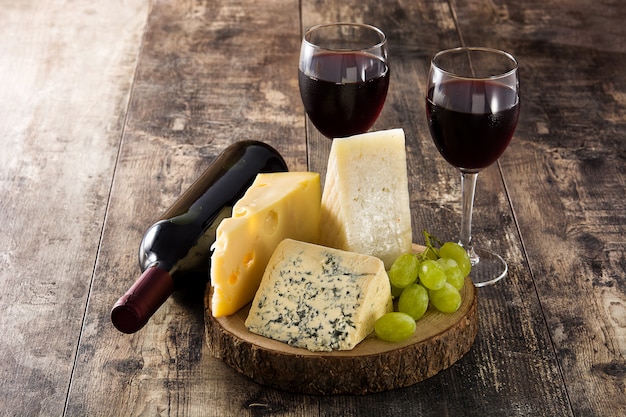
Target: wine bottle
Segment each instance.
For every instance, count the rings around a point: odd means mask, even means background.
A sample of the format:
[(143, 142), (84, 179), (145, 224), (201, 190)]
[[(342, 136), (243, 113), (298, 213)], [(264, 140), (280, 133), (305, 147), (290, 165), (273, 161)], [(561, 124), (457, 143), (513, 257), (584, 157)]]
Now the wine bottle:
[(143, 274), (116, 303), (111, 310), (111, 321), (118, 330), (125, 333), (134, 333), (143, 327), (149, 319), (176, 289), (181, 287), (185, 279), (207, 279), (210, 260), (210, 246), (215, 240), (216, 229), (222, 219), (231, 215), (233, 206), (243, 195), (252, 183), (258, 173), (288, 171), (287, 165), (279, 153), (267, 144), (252, 140), (238, 142), (226, 148), (208, 168), (176, 201), (156, 223), (149, 227), (142, 239), (139, 250), (139, 264)]

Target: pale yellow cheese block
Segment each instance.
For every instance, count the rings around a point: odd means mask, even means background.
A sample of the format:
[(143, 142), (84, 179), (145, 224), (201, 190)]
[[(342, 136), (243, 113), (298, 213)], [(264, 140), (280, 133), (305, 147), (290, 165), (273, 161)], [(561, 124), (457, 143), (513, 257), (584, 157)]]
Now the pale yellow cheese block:
[(234, 205), (232, 217), (224, 219), (217, 228), (216, 237), (211, 258), (210, 278), (213, 289), (212, 312), (215, 317), (233, 314), (252, 300), (258, 288), (266, 266), (277, 245), (286, 237), (307, 242), (317, 242), (319, 234), (321, 187), (319, 174), (311, 172), (282, 172), (278, 173), (259, 174), (244, 196)]
[(382, 259), (387, 269), (400, 254), (411, 251), (412, 233), (404, 132), (401, 128), (392, 130), (372, 132), (345, 138), (334, 139), (331, 147), (322, 199), (322, 213), (320, 237), (320, 244), (340, 249), (375, 256)]

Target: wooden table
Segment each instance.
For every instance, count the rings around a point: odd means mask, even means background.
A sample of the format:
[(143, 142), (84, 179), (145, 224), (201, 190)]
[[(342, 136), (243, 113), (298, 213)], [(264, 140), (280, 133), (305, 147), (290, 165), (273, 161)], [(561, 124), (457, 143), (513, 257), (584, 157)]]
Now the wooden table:
[[(0, 416), (131, 416), (142, 415), (237, 416), (617, 416), (626, 415), (626, 2), (577, 0), (413, 0), (231, 0), (21, 1), (1, 0), (0, 5), (0, 343)], [(202, 291), (181, 292), (172, 297), (140, 332), (129, 336), (114, 329), (108, 315), (113, 303), (139, 275), (136, 253), (143, 232), (230, 142), (246, 139), (263, 140), (280, 150), (293, 170), (324, 171), (330, 143), (306, 122), (298, 91), (296, 70), (302, 29), (317, 23), (338, 20), (364, 21), (381, 27), (389, 37), (392, 78), (387, 103), (374, 129), (402, 127), (406, 132), (415, 241), (420, 242), (423, 228), (444, 239), (456, 238), (460, 214), (460, 182), (456, 172), (439, 156), (428, 134), (423, 101), (429, 58), (439, 50), (465, 43), (507, 49), (521, 61), (522, 114), (514, 139), (498, 163), (479, 175), (473, 237), (505, 255), (511, 269), (507, 278), (496, 285), (479, 289), (479, 332), (472, 350), (451, 368), (415, 386), (371, 395), (322, 397), (292, 394), (259, 386), (209, 355), (204, 338)]]

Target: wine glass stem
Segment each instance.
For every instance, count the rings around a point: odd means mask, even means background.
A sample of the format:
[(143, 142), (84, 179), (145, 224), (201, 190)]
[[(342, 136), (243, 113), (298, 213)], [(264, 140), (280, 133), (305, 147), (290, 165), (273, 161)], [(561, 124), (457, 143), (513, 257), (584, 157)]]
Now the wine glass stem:
[(460, 238), (459, 242), (467, 251), (471, 261), (472, 265), (474, 265), (479, 262), (479, 257), (474, 251), (472, 241), (471, 232), (472, 218), (474, 199), (476, 185), (478, 174), (477, 172), (461, 172), (462, 198), (462, 212)]

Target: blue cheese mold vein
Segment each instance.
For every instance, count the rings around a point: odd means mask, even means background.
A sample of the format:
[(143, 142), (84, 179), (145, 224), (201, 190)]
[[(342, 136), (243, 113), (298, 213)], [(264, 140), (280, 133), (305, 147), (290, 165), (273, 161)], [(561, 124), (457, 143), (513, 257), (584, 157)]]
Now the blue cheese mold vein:
[(250, 310), (246, 325), (249, 331), (293, 346), (315, 351), (350, 350), (371, 332), (374, 320), (389, 310), (391, 302), (388, 283), (382, 262), (374, 257), (350, 253), (287, 239), (279, 246), (271, 260)]

